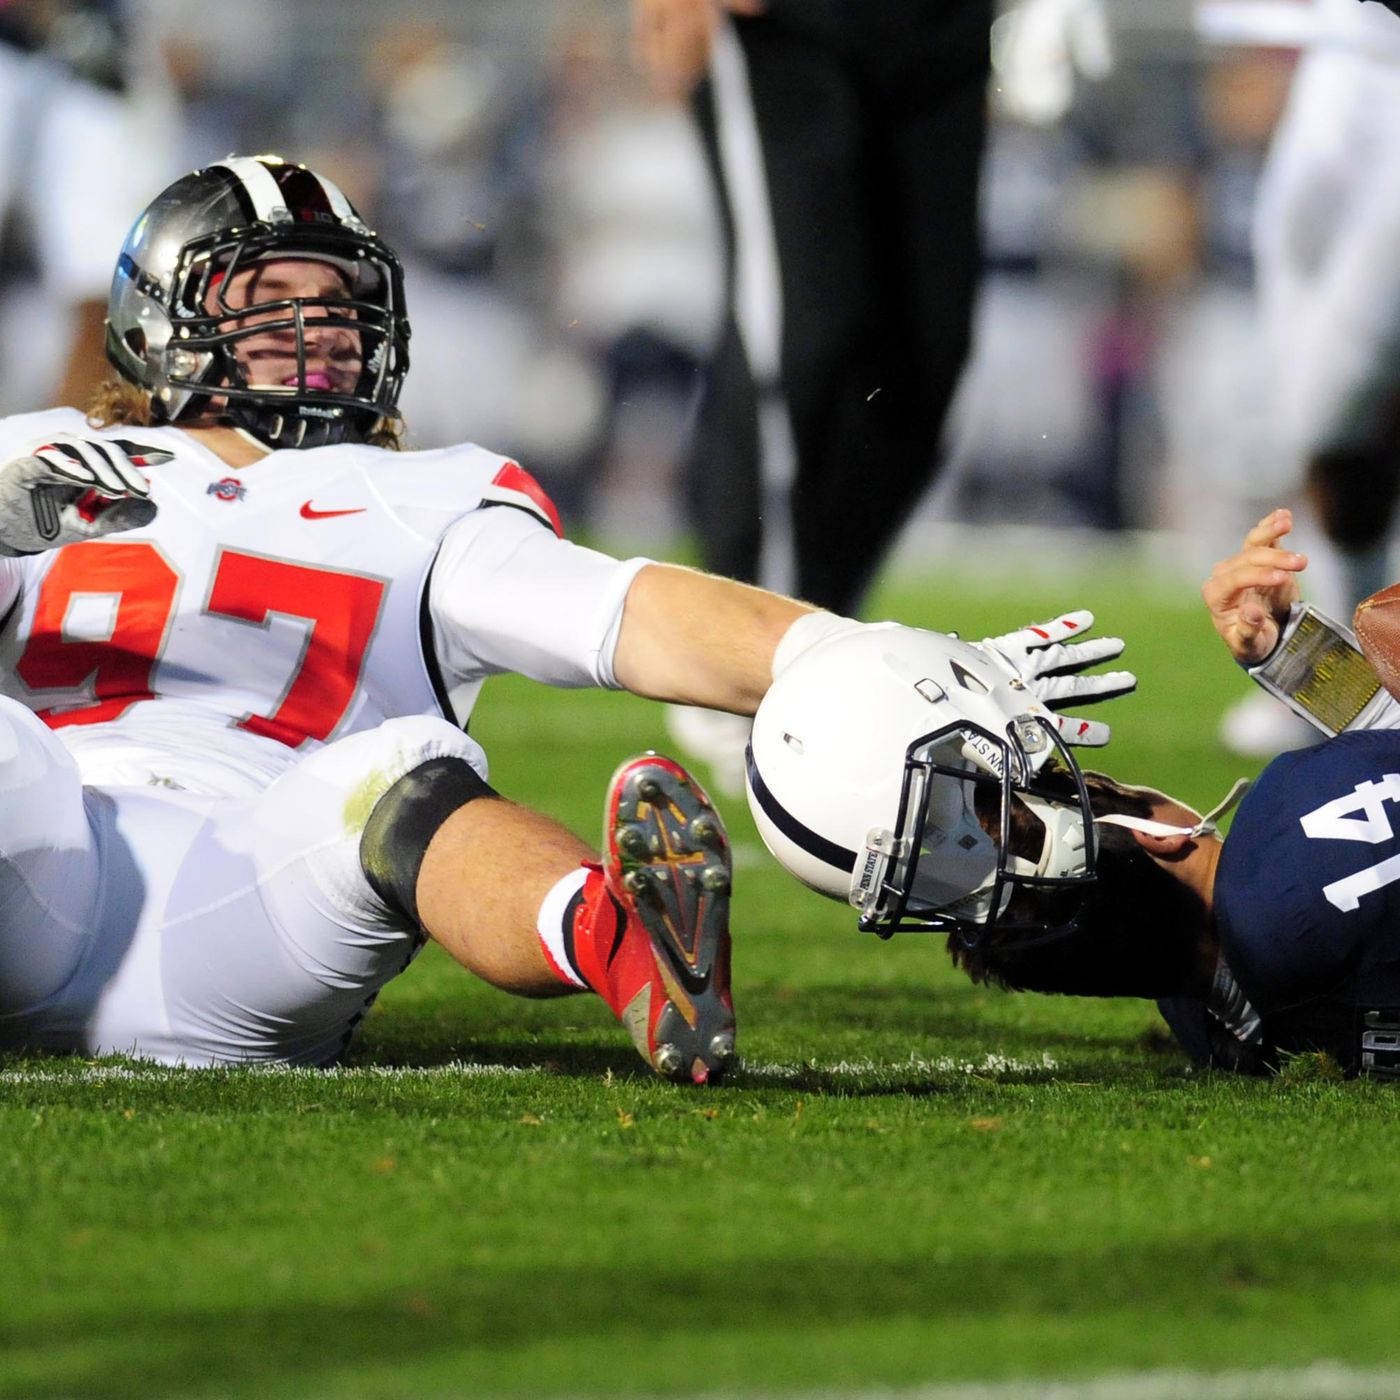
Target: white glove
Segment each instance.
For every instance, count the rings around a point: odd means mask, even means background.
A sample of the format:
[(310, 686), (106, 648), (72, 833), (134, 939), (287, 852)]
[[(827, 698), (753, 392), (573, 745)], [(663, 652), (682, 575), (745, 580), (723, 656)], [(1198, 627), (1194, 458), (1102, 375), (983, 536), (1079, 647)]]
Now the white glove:
[[(1136, 676), (1126, 671), (1111, 671), (1087, 675), (1081, 674), (1087, 667), (1118, 657), (1125, 647), (1122, 639), (1111, 637), (1065, 643), (1088, 632), (1094, 621), (1092, 612), (1080, 609), (1041, 624), (1032, 624), (1012, 633), (984, 639), (978, 647), (1006, 665), (1048, 709), (1057, 710), (1066, 703), (1091, 703), (1130, 693), (1136, 686)], [(1102, 746), (1110, 740), (1110, 727), (1103, 723), (1057, 713), (1056, 719), (1062, 739), (1069, 745)]]
[(149, 496), (150, 486), (137, 467), (155, 466), (172, 460), (172, 452), (123, 439), (83, 439), (61, 434), (31, 453), (0, 465), (0, 556), (26, 555), (150, 524), (158, 510)]

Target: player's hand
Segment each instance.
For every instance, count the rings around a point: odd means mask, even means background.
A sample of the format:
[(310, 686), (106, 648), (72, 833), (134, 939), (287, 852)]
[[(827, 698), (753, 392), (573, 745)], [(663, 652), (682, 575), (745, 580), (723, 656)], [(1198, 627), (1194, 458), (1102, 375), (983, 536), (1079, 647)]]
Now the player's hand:
[[(1063, 705), (1093, 703), (1126, 694), (1136, 688), (1136, 675), (1125, 670), (1083, 674), (1088, 667), (1119, 657), (1125, 642), (1115, 637), (1078, 640), (1093, 627), (1093, 613), (1082, 609), (1001, 636), (983, 639), (979, 647), (1005, 664), (1048, 709), (1058, 712)], [(1066, 743), (1084, 746), (1102, 746), (1108, 742), (1112, 731), (1107, 724), (1056, 712), (1060, 734)]]
[(1291, 531), (1293, 522), (1289, 509), (1275, 509), (1249, 531), (1236, 554), (1216, 564), (1201, 590), (1215, 629), (1239, 664), (1255, 665), (1266, 659), (1276, 646), (1292, 605), (1301, 598), (1298, 575), (1306, 566), (1306, 556), (1281, 548), (1279, 541)]
[(765, 0), (633, 0), (632, 15), (633, 46), (637, 63), (658, 93), (677, 100), (686, 100), (708, 68), (721, 13), (726, 10), (737, 15), (752, 16), (762, 12)]
[(124, 439), (84, 439), (60, 434), (31, 453), (0, 465), (0, 556), (26, 555), (150, 524), (158, 509), (150, 497), (150, 486), (138, 468), (171, 461), (172, 452)]

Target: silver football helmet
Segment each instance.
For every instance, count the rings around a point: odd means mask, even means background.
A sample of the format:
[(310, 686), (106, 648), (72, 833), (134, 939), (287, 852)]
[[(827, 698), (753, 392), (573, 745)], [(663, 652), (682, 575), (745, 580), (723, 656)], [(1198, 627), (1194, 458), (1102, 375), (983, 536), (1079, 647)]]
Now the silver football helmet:
[(992, 927), (1011, 940), (1041, 941), (1069, 931), (1093, 876), (1096, 846), (1086, 784), (1051, 715), (1007, 666), (972, 644), (938, 633), (881, 623), (820, 641), (796, 657), (779, 675), (755, 715), (747, 762), (747, 795), (759, 832), (778, 861), (812, 889), (855, 906), (861, 928), (887, 936), (899, 929), (920, 928), (954, 933), (970, 948)]
[[(108, 303), (106, 355), (124, 379), (151, 392), (156, 418), (172, 423), (206, 410), (211, 397), (222, 401), (221, 417), (274, 447), (306, 447), (363, 438), (383, 419), (392, 419), (408, 362), (408, 330), (400, 262), (385, 242), (368, 228), (336, 185), (301, 165), (268, 156), (232, 157), (182, 177), (157, 196), (137, 220), (120, 253)], [(235, 273), (262, 260), (292, 257), (328, 262), (346, 274), (344, 296), (273, 300), (242, 308), (229, 305), (226, 292)], [(307, 373), (306, 312), (314, 308), (317, 324), (353, 332), (359, 347), (359, 379), (347, 390), (332, 390)], [(282, 385), (250, 384), (238, 360), (237, 345), (251, 335), (295, 331), (296, 374)]]

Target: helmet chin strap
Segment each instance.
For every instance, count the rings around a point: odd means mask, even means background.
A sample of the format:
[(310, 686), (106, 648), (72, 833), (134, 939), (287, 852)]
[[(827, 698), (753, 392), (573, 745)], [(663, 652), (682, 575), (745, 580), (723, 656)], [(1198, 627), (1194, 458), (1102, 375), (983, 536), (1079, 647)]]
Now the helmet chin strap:
[(1193, 839), (1201, 836), (1218, 834), (1218, 821), (1231, 811), (1243, 797), (1251, 785), (1251, 779), (1241, 778), (1236, 781), (1224, 798), (1193, 826), (1187, 827), (1124, 814), (1111, 814), (1095, 818), (1096, 824), (1113, 825), (1159, 837), (1182, 835)]
[(290, 411), (284, 412), (231, 400), (223, 411), (222, 418), (225, 424), (269, 451), (306, 448), (361, 440), (362, 436), (357, 419), (349, 411), (335, 418), (317, 418), (314, 422), (299, 414)]

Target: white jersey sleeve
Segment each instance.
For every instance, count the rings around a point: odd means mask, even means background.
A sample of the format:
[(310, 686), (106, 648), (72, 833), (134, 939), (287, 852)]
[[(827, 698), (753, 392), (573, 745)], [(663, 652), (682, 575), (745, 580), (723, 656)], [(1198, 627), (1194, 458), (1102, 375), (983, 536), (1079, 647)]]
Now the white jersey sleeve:
[(529, 512), (502, 506), (486, 506), (462, 516), (446, 532), (432, 573), (428, 601), (437, 661), (455, 682), (467, 682), (510, 671), (558, 687), (618, 687), (612, 665), (626, 594), (635, 575), (650, 561), (642, 557), (623, 561), (561, 539)]

